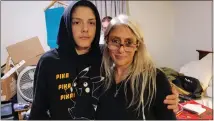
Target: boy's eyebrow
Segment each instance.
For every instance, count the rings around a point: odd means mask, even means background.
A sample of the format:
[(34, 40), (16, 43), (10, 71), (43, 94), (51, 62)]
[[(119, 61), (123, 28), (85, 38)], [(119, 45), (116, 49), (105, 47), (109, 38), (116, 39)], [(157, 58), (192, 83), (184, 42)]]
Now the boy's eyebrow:
[[(82, 20), (81, 18), (71, 18), (73, 19)], [(88, 20), (97, 20), (95, 18), (91, 18)]]
[(92, 19), (88, 19), (91, 20), (97, 20), (94, 18), (90, 18)]
[(83, 19), (77, 18), (72, 18), (72, 20), (75, 19), (81, 20)]

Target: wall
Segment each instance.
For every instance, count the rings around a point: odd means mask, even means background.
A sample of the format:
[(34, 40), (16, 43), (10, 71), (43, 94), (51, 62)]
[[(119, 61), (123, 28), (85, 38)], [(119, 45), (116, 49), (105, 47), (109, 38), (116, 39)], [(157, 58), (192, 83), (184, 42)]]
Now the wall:
[(9, 45), (14, 44), (20, 41), (36, 36), (38, 36), (41, 42), (41, 43), (45, 50), (47, 50), (50, 48), (47, 46), (46, 37), (46, 28), (45, 19), (44, 8), (48, 5), (50, 1), (38, 1), (40, 2), (34, 1), (2, 1), (1, 4), (1, 65), (3, 65), (6, 61), (8, 54), (5, 48)]
[(171, 55), (173, 54), (171, 50), (172, 50), (172, 42), (174, 27), (174, 18), (172, 5), (170, 1), (129, 1), (129, 12), (132, 17), (140, 24), (144, 34), (144, 39), (148, 49), (151, 55), (158, 66), (163, 66), (172, 67), (172, 60)]
[(212, 43), (212, 20), (211, 16), (212, 10), (212, 1), (129, 1), (129, 11), (130, 15), (134, 17), (140, 24), (144, 32), (145, 39), (148, 49), (157, 65), (160, 66), (165, 66), (170, 67), (177, 70), (183, 65), (187, 63), (198, 59), (198, 54), (195, 49), (209, 50), (210, 52), (212, 49), (211, 43)]
[(175, 54), (173, 56), (173, 62), (174, 68), (178, 69), (180, 67), (184, 64), (188, 63), (190, 61), (198, 60), (198, 52), (196, 52), (197, 49), (213, 51), (212, 50), (212, 1), (179, 1), (175, 2), (172, 2), (172, 3), (174, 10), (174, 17), (175, 22), (174, 31), (173, 44), (175, 48), (172, 50)]

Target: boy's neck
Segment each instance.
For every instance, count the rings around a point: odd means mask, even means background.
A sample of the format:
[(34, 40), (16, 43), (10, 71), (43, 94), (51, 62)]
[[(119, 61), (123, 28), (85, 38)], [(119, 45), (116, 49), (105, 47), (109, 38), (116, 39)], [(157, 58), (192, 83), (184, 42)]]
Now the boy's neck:
[(90, 48), (91, 47), (84, 47), (86, 48), (82, 47), (77, 47), (75, 48), (78, 55), (82, 55), (88, 53)]

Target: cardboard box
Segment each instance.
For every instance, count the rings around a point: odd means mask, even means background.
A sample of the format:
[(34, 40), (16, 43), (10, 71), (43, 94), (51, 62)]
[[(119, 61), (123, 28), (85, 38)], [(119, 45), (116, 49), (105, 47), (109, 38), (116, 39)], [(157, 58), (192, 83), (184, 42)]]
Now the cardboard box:
[(10, 57), (11, 57), (14, 64), (14, 65), (18, 64), (21, 60), (25, 60), (26, 62), (23, 66), (23, 67), (33, 65), (37, 65), (38, 62), (40, 58), (44, 53), (45, 52), (42, 46), (38, 37), (34, 37), (29, 39), (28, 39), (9, 46), (6, 48), (8, 52)]
[(17, 91), (16, 80), (17, 82), (17, 77), (16, 73), (13, 73), (11, 76), (3, 80), (1, 80), (1, 101), (6, 101), (10, 100), (16, 93)]
[[(17, 65), (20, 61), (25, 60), (25, 64), (20, 68), (19, 67), (18, 71), (21, 71), (24, 67), (32, 65), (37, 65), (38, 62), (40, 58), (43, 54), (45, 52), (42, 46), (38, 37), (34, 37), (29, 39), (28, 39), (9, 46), (6, 48), (12, 61), (14, 65)], [(1, 79), (1, 101), (7, 101), (11, 99), (16, 93), (17, 91), (17, 86), (16, 82), (17, 80), (17, 76), (16, 72), (14, 72), (8, 77), (4, 79)], [(6, 64), (6, 68), (4, 71), (5, 75), (11, 68), (8, 58), (8, 60)], [(9, 67), (8, 65), (9, 63)]]
[[(17, 90), (16, 82), (17, 80), (17, 75), (15, 72), (13, 73), (8, 77), (4, 79), (1, 79), (1, 101), (8, 101), (16, 94)], [(5, 70), (2, 72), (7, 73), (11, 68), (11, 66), (9, 62), (9, 58), (7, 61)]]

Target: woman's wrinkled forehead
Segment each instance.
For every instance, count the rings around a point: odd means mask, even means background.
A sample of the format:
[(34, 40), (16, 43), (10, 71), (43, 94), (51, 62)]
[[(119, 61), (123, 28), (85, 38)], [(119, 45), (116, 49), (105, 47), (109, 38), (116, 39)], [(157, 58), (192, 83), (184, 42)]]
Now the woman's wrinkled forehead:
[[(123, 28), (127, 30), (126, 32), (129, 32), (130, 35), (131, 33), (133, 37), (137, 37), (136, 36), (134, 32), (128, 25), (124, 24), (115, 24), (117, 25), (113, 25), (109, 31), (108, 37), (110, 34), (112, 34), (110, 35), (115, 34), (111, 32), (115, 32), (113, 31), (117, 29), (119, 32), (121, 28)], [(125, 34), (127, 33), (122, 33)]]

